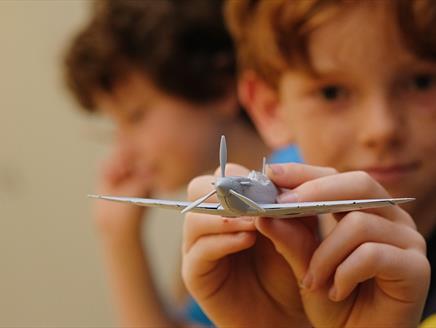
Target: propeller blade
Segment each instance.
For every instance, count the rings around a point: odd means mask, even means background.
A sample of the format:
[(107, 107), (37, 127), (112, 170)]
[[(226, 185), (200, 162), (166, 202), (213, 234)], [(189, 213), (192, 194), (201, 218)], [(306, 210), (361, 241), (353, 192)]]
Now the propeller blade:
[(188, 206), (181, 211), (182, 215), (183, 214), (189, 211), (197, 206), (202, 203), (210, 197), (216, 193), (216, 190), (212, 190), (211, 192), (193, 202)]
[(262, 174), (265, 175), (266, 175), (266, 158), (264, 155), (262, 165)]
[(252, 200), (245, 196), (240, 194), (237, 192), (231, 189), (230, 188), (229, 192), (236, 197), (249, 206), (261, 212), (265, 212), (265, 209), (263, 208), (258, 204)]
[(219, 154), (221, 173), (221, 177), (225, 177), (225, 170), (227, 159), (227, 153), (226, 140), (224, 135), (221, 136), (220, 149), (220, 154)]

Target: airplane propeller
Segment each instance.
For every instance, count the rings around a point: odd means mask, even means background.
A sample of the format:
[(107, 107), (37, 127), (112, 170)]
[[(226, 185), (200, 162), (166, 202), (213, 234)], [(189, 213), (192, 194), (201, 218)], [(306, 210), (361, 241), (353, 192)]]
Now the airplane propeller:
[[(225, 137), (224, 134), (221, 138), (220, 147), (219, 157), (221, 173), (221, 178), (225, 178), (225, 171), (227, 160), (227, 150)], [(258, 204), (252, 200), (245, 196), (231, 189), (229, 191), (232, 195), (236, 197), (249, 206), (261, 212), (265, 212), (265, 210)], [(208, 198), (217, 193), (216, 187), (215, 189), (191, 203), (191, 204), (182, 210), (181, 213), (183, 214), (187, 212), (196, 207), (208, 199)], [(211, 184), (216, 186), (216, 182)]]
[(221, 172), (221, 177), (225, 177), (225, 171), (227, 160), (227, 153), (226, 140), (224, 135), (222, 135), (220, 143), (220, 151), (219, 155)]
[(243, 195), (242, 195), (231, 189), (230, 188), (229, 192), (236, 197), (249, 206), (261, 212), (265, 212), (265, 209), (260, 206), (255, 202), (249, 198)]
[(183, 209), (181, 212), (183, 214), (198, 206), (198, 205), (202, 203), (210, 197), (216, 193), (216, 189), (214, 190), (213, 190), (204, 196), (203, 196), (190, 204), (190, 205)]
[[(220, 147), (219, 157), (221, 172), (221, 177), (225, 177), (225, 170), (227, 159), (227, 150), (225, 136), (223, 135), (221, 136)], [(210, 192), (204, 196), (196, 200), (187, 207), (182, 210), (181, 213), (183, 214), (198, 206), (198, 205), (202, 203), (217, 192), (216, 189)], [(215, 186), (215, 182), (211, 184)]]

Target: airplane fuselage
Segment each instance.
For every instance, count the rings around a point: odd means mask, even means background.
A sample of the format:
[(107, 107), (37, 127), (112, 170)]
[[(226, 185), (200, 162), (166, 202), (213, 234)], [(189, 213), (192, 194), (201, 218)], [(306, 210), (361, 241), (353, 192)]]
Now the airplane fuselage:
[(276, 203), (276, 198), (278, 194), (277, 187), (263, 174), (253, 170), (247, 177), (233, 177), (231, 176), (218, 178), (215, 184), (218, 198), (222, 207), (238, 216), (246, 213), (248, 209), (253, 209), (253, 207), (242, 201), (237, 197), (231, 194), (231, 190), (236, 192), (248, 198), (258, 204), (267, 204)]

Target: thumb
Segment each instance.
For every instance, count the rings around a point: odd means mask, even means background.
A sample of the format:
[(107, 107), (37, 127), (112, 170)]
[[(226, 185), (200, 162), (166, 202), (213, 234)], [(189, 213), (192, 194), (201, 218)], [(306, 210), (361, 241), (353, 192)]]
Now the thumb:
[(318, 230), (318, 217), (306, 217), (298, 219), (283, 219), (261, 218), (257, 218), (255, 223), (258, 231), (272, 241), (278, 253), (280, 253), (291, 267), (298, 281), (301, 282), (305, 275), (312, 256), (319, 243)]

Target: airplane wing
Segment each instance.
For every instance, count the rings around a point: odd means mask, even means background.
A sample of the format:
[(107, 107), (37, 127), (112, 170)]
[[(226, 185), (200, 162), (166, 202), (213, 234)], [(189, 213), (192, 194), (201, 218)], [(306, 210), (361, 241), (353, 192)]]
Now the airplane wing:
[[(89, 197), (94, 198), (112, 201), (132, 204), (147, 207), (155, 207), (178, 210), (180, 211), (189, 206), (192, 202), (179, 201), (152, 199), (142, 198), (114, 196), (92, 195), (88, 195)], [(198, 205), (194, 208), (189, 211), (191, 212), (209, 214), (225, 216), (234, 216), (229, 212), (223, 209), (219, 203), (203, 203)]]
[(306, 202), (294, 203), (272, 204), (259, 204), (266, 212), (252, 211), (246, 215), (253, 216), (273, 217), (290, 218), (308, 216), (330, 213), (335, 213), (372, 208), (395, 205), (407, 202), (414, 200), (414, 198), (394, 198), (390, 199), (377, 199), (355, 200), (326, 201), (320, 202)]
[[(277, 218), (276, 217), (285, 219), (289, 218), (309, 216), (330, 213), (335, 213), (379, 207), (396, 205), (414, 200), (414, 198), (392, 198), (390, 199), (376, 199), (354, 200), (327, 201), (317, 202), (309, 202), (262, 204), (257, 204), (264, 210), (262, 211), (250, 209), (243, 216), (257, 216)], [(191, 202), (153, 199), (129, 197), (125, 197), (94, 195), (88, 195), (89, 197), (118, 202), (128, 203), (141, 206), (150, 207), (155, 207), (178, 210), (180, 211), (189, 206)], [(193, 208), (189, 212), (217, 215), (228, 217), (236, 217), (241, 215), (236, 214), (224, 209), (219, 203), (202, 203)]]

